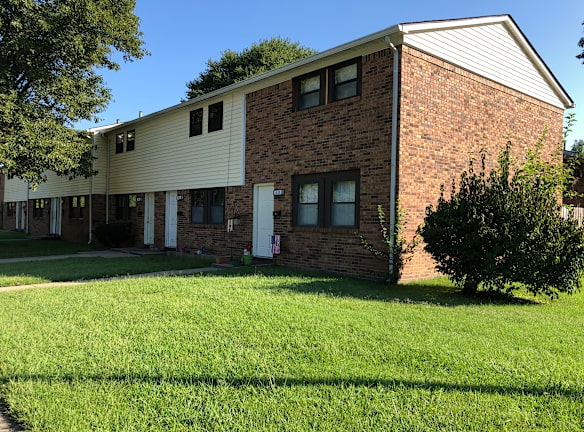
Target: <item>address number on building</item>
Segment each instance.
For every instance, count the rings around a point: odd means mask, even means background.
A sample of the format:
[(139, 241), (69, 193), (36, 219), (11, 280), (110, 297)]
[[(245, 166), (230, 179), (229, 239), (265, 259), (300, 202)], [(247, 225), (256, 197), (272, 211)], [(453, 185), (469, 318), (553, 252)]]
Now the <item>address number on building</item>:
[(284, 196), (285, 194), (285, 193), (284, 189), (276, 189), (273, 191), (273, 195), (276, 196)]

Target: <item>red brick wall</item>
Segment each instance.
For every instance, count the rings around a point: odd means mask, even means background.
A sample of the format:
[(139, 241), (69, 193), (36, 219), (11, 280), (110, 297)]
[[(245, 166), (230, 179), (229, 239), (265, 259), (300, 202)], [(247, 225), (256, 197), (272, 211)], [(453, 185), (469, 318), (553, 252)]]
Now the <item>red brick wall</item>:
[[(246, 144), (246, 183), (235, 199), (243, 214), (253, 216), (253, 184), (274, 183), (274, 188), (286, 190), (284, 197), (275, 197), (275, 210), (281, 212), (281, 218), (275, 220), (275, 234), (281, 234), (281, 255), (276, 258), (278, 263), (295, 267), (326, 270), (377, 278), (386, 277), (386, 262), (374, 257), (360, 246), (359, 234), (373, 241), (379, 238), (376, 206), (380, 204), (389, 207), (391, 106), (391, 71), (392, 57), (387, 49), (362, 58), (362, 90), (360, 96), (301, 111), (294, 111), (291, 80), (247, 95)], [(297, 175), (340, 171), (360, 169), (360, 227), (356, 229), (324, 229), (292, 227), (292, 176)]]
[[(551, 106), (408, 47), (403, 47), (401, 67), (400, 122), (399, 149), (399, 197), (401, 204), (409, 213), (406, 237), (410, 238), (424, 218), (426, 205), (435, 204), (439, 196), (441, 184), (445, 184), (448, 194), (453, 179), (458, 179), (462, 171), (467, 169), (470, 157), (479, 159), (480, 149), (486, 149), (488, 169), (494, 167), (497, 156), (508, 140), (512, 140), (514, 156), (525, 155), (525, 147), (535, 145), (546, 124), (549, 128), (547, 145), (550, 153), (561, 140), (563, 121), (563, 110)], [(421, 250), (404, 270), (403, 281), (433, 276), (433, 262)]]

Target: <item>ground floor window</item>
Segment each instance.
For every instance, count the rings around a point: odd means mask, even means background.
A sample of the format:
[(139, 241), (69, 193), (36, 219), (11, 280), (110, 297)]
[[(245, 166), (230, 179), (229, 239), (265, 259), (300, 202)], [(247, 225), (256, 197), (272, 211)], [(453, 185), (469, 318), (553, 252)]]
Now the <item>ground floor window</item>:
[(205, 189), (193, 190), (191, 193), (191, 223), (196, 224), (223, 224), (225, 216), (225, 188), (214, 188), (212, 189)]
[(69, 198), (69, 218), (74, 219), (78, 218), (80, 219), (85, 217), (86, 197), (84, 196), (73, 196)]
[(294, 176), (293, 181), (294, 192), (293, 217), (295, 226), (345, 228), (356, 228), (359, 224), (359, 171), (340, 172)]
[(40, 218), (44, 217), (43, 216), (44, 205), (45, 203), (44, 199), (35, 199), (34, 202), (33, 213), (33, 217)]
[(8, 202), (7, 205), (7, 216), (14, 216), (16, 211), (16, 203), (14, 202)]
[(116, 195), (116, 220), (125, 221), (136, 219), (137, 213), (137, 194), (125, 194), (123, 195)]

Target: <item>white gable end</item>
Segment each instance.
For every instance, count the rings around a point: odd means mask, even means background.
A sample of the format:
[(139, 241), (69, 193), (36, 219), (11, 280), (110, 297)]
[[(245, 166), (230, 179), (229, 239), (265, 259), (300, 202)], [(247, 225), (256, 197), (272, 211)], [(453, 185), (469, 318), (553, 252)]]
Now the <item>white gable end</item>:
[(550, 104), (565, 109), (565, 104), (534, 63), (526, 51), (518, 42), (502, 22), (486, 25), (410, 33), (404, 34), (404, 43), (467, 70)]

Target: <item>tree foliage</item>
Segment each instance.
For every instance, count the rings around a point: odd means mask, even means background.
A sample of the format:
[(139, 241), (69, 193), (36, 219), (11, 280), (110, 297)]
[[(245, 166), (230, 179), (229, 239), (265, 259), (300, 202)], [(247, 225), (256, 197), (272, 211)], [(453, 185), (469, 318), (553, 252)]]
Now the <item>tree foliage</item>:
[(97, 69), (118, 70), (120, 65), (112, 58), (119, 52), (125, 61), (142, 58), (147, 53), (143, 48), (142, 34), (139, 29), (139, 18), (133, 13), (135, 0), (0, 0), (0, 161), (9, 172), (35, 184), (42, 180), (43, 171), (50, 170), (60, 173), (72, 173), (81, 166), (86, 168), (90, 145), (87, 135), (74, 130), (72, 125), (81, 120), (97, 120), (96, 115), (105, 108), (112, 97)]
[[(582, 47), (582, 52), (576, 56), (577, 58), (582, 60), (583, 64), (584, 62), (584, 37), (583, 37), (579, 40), (578, 45), (581, 49)], [(582, 24), (584, 27), (584, 22)]]
[(199, 74), (198, 78), (187, 83), (187, 99), (191, 99), (262, 73), (304, 58), (316, 53), (316, 51), (302, 46), (297, 42), (292, 42), (288, 39), (284, 39), (280, 37), (274, 37), (253, 44), (239, 53), (232, 50), (227, 50), (223, 52), (219, 61), (209, 59), (207, 63), (207, 69)]
[(480, 171), (476, 171), (474, 163), (470, 162), (468, 170), (462, 173), (457, 187), (453, 180), (450, 198), (445, 197), (443, 189), (436, 208), (429, 206), (420, 232), (426, 244), (425, 249), (437, 261), (437, 269), (448, 276), (468, 293), (476, 292), (480, 283), (487, 290), (509, 292), (523, 285), (532, 293), (555, 297), (561, 292), (573, 293), (581, 287), (580, 280), (584, 273), (584, 231), (576, 226), (576, 221), (561, 218), (561, 195), (570, 181), (571, 169), (563, 165), (560, 158), (548, 162), (542, 154), (545, 133), (533, 149), (528, 149), (525, 161), (521, 163), (510, 157), (511, 142), (499, 156), (498, 166), (487, 175), (483, 155)]

